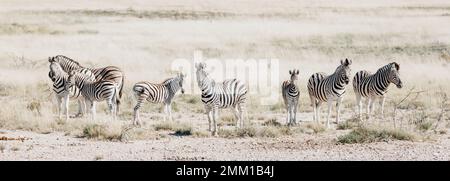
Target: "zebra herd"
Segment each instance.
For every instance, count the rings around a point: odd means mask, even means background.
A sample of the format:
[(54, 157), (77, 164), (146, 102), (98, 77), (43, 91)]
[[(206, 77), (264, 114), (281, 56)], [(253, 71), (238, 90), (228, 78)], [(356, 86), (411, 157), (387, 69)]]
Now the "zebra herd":
[[(101, 68), (85, 68), (76, 61), (62, 55), (48, 58), (50, 63), (48, 76), (53, 81), (53, 90), (58, 101), (58, 112), (60, 119), (64, 111), (65, 118), (69, 119), (68, 107), (70, 99), (77, 100), (79, 109), (77, 116), (83, 116), (88, 108), (93, 119), (95, 119), (95, 102), (106, 101), (109, 106), (109, 110), (115, 121), (119, 109), (124, 85), (125, 75), (118, 67), (112, 66)], [(233, 79), (217, 82), (211, 78), (206, 70), (206, 63), (195, 63), (197, 85), (201, 91), (201, 100), (204, 106), (209, 125), (209, 129), (213, 136), (217, 135), (217, 126), (219, 109), (231, 108), (234, 113), (237, 127), (244, 127), (244, 121), (248, 116), (246, 110), (248, 87), (245, 83), (237, 79)], [(327, 127), (330, 126), (330, 118), (332, 105), (336, 101), (336, 122), (339, 123), (340, 117), (340, 107), (348, 85), (350, 81), (351, 68), (352, 60), (346, 59), (341, 61), (333, 74), (329, 75), (323, 72), (315, 73), (309, 78), (307, 87), (314, 113), (313, 120), (320, 123), (320, 105), (325, 102), (328, 104)], [(382, 115), (386, 91), (392, 82), (399, 88), (403, 86), (399, 76), (399, 63), (393, 62), (382, 67), (374, 74), (364, 71), (360, 71), (354, 76), (353, 85), (359, 111), (360, 119), (362, 114), (362, 98), (367, 99), (367, 116), (371, 114), (375, 99), (380, 99)], [(171, 107), (173, 99), (179, 90), (184, 94), (183, 84), (186, 74), (179, 73), (174, 77), (166, 80), (159, 84), (144, 81), (136, 83), (131, 89), (137, 101), (134, 108), (133, 125), (142, 125), (139, 110), (144, 101), (164, 104), (165, 119), (173, 120)], [(281, 91), (287, 112), (286, 125), (296, 125), (296, 117), (300, 94), (297, 82), (299, 78), (300, 70), (289, 70), (291, 78), (283, 82)]]

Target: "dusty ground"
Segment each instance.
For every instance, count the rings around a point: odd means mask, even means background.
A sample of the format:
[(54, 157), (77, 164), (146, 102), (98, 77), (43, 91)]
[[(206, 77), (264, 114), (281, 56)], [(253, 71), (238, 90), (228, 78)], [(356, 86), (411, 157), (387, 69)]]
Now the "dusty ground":
[(187, 138), (173, 137), (160, 140), (144, 141), (136, 141), (127, 143), (90, 141), (68, 137), (58, 133), (54, 133), (46, 135), (20, 131), (8, 131), (2, 135), (32, 137), (33, 139), (22, 142), (10, 141), (3, 144), (6, 148), (2, 155), (1, 160), (92, 160), (96, 159), (107, 160), (437, 160), (450, 161), (450, 138), (442, 138), (435, 142), (425, 143), (417, 143), (396, 141), (387, 143), (379, 143), (360, 145), (338, 145), (328, 136), (318, 139), (308, 136), (300, 138), (258, 139), (239, 139), (203, 138)]
[(66, 136), (62, 133), (38, 134), (33, 132), (0, 130), (0, 136), (13, 137), (23, 137), (32, 138), (31, 140), (17, 141), (0, 141), (0, 145), (3, 151), (0, 155), (0, 160), (283, 160), (394, 160), (431, 160), (450, 161), (450, 136), (446, 135), (440, 137), (434, 141), (419, 142), (399, 141), (394, 141), (366, 144), (341, 145), (336, 143), (335, 134), (342, 134), (347, 131), (341, 131), (317, 135), (303, 135), (299, 137), (233, 139), (219, 138), (197, 138), (172, 136), (156, 140), (134, 141), (128, 143), (114, 142), (94, 141)]

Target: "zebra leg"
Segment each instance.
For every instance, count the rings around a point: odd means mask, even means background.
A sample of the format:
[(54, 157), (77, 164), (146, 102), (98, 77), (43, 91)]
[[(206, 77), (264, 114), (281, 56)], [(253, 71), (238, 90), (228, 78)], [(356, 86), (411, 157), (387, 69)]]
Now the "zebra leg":
[(366, 119), (369, 120), (370, 118), (370, 107), (371, 101), (370, 97), (367, 97), (366, 100), (366, 110), (367, 108), (366, 112), (367, 116), (366, 114)]
[(291, 118), (290, 113), (290, 108), (289, 103), (286, 107), (286, 125), (289, 125), (290, 123), (290, 116)]
[(65, 119), (68, 120), (69, 118), (69, 95), (68, 95), (66, 96), (65, 96), (63, 101), (64, 103), (64, 107)]
[(328, 100), (328, 111), (326, 124), (327, 128), (330, 128), (330, 122), (329, 122), (331, 115), (331, 111), (333, 103), (333, 101), (332, 100)]
[(168, 113), (167, 106), (168, 105), (164, 104), (164, 112), (163, 121), (166, 122), (167, 115)]
[(116, 119), (115, 114), (115, 106), (112, 99), (110, 99), (106, 102), (108, 103), (110, 113), (113, 118), (114, 121)]
[(211, 126), (212, 128), (211, 123), (212, 116), (211, 113), (212, 113), (211, 108), (207, 107), (204, 109), (206, 110), (206, 114), (208, 119), (208, 131), (212, 131)]
[(316, 104), (317, 106), (315, 98), (313, 98), (310, 94), (311, 104), (313, 108), (313, 114), (314, 112), (313, 117), (313, 121), (317, 121), (316, 112), (317, 111), (316, 108), (317, 110)]
[(62, 101), (62, 97), (57, 97), (57, 107), (59, 119), (62, 119), (62, 108), (63, 106)]
[(294, 119), (293, 117), (294, 122), (293, 122), (295, 126), (297, 123), (297, 115), (296, 117), (297, 113), (298, 106), (298, 102), (297, 100), (294, 104), (294, 114), (293, 115)]
[(239, 128), (240, 126), (240, 115), (238, 106), (236, 106), (233, 108), (233, 112), (235, 116), (235, 120), (236, 118), (235, 123), (236, 127)]
[(173, 121), (172, 111), (172, 107), (170, 102), (168, 105), (168, 106), (169, 120), (172, 121)]
[(141, 105), (145, 99), (145, 97), (143, 96), (134, 95), (137, 97), (137, 102), (135, 107), (134, 108), (134, 119), (133, 124), (136, 125), (142, 125), (141, 122), (140, 116), (140, 112), (139, 110), (141, 106)]
[(91, 112), (92, 120), (95, 120), (96, 114), (96, 106), (94, 101), (90, 101), (90, 108)]
[(245, 106), (244, 108), (244, 104), (243, 106), (242, 103), (238, 105), (239, 118), (240, 128), (244, 128), (245, 124), (244, 126), (244, 114), (246, 111)]
[(358, 116), (361, 121), (362, 118), (362, 101), (361, 97), (362, 98), (360, 94), (359, 96), (357, 92), (356, 95), (357, 93), (356, 98), (356, 102), (358, 109)]
[(218, 119), (218, 108), (213, 108), (213, 130), (212, 134), (213, 136), (217, 136), (217, 124), (216, 120)]
[(370, 117), (373, 111), (375, 100), (375, 98), (370, 98), (369, 113), (368, 114), (370, 120)]
[(315, 122), (320, 123), (320, 117), (321, 119), (320, 115), (321, 111), (320, 113), (321, 109), (321, 106), (322, 102), (317, 102), (316, 107), (316, 119), (317, 121)]
[(336, 106), (336, 124), (339, 124), (340, 120), (340, 109), (342, 102), (343, 98), (341, 97), (339, 98), (338, 98)]
[(385, 99), (387, 99), (383, 96), (380, 101), (381, 112), (381, 116), (384, 120), (384, 109)]

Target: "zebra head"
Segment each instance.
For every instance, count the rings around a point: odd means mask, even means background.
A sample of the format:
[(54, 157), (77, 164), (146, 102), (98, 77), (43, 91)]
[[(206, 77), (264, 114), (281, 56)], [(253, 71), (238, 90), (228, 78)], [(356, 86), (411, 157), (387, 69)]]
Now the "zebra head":
[(70, 91), (70, 90), (74, 85), (75, 87), (76, 80), (75, 80), (77, 72), (74, 70), (69, 72), (66, 84), (65, 83), (64, 87), (66, 91)]
[(392, 66), (391, 67), (389, 73), (389, 77), (388, 75), (389, 82), (394, 84), (398, 87), (396, 88), (402, 88), (403, 86), (402, 82), (400, 78), (399, 72), (400, 66), (398, 63), (394, 62), (393, 62), (389, 64)]
[(350, 60), (346, 58), (345, 60), (341, 60), (341, 65), (337, 68), (336, 72), (338, 73), (339, 81), (341, 82), (343, 81), (346, 85), (349, 84), (351, 71), (350, 65), (352, 64), (352, 60)]
[(178, 84), (179, 82), (179, 86), (181, 89), (181, 93), (184, 94), (185, 92), (184, 88), (183, 87), (184, 77), (185, 79), (186, 75), (182, 73), (178, 73), (177, 76), (178, 81), (179, 79)]
[(195, 64), (196, 69), (196, 73), (197, 81), (199, 87), (203, 87), (202, 86), (207, 78), (208, 76), (208, 74), (205, 69), (206, 69), (206, 64), (202, 62), (198, 63)]
[(48, 75), (49, 77), (53, 82), (56, 81), (57, 77), (57, 76), (62, 75), (60, 74), (64, 71), (63, 70), (59, 64), (54, 62), (50, 62), (50, 58), (49, 59), (50, 64), (49, 67), (50, 70)]
[(291, 82), (294, 82), (298, 80), (299, 70), (294, 70), (296, 69), (292, 70), (289, 70), (289, 74), (291, 75)]

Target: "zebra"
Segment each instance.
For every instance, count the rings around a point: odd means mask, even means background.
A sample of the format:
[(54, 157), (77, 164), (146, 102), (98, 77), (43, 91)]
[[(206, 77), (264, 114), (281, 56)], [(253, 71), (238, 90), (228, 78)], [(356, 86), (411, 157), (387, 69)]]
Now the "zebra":
[(392, 62), (382, 67), (374, 74), (364, 70), (357, 72), (353, 80), (353, 86), (356, 97), (356, 101), (358, 108), (358, 115), (361, 120), (362, 112), (362, 98), (366, 98), (367, 102), (367, 119), (369, 119), (370, 115), (373, 110), (373, 105), (376, 99), (380, 99), (381, 111), (381, 116), (384, 117), (384, 112), (385, 94), (387, 93), (390, 83), (396, 84), (397, 88), (402, 88), (403, 84), (400, 78), (399, 72), (400, 66), (397, 62)]
[(117, 112), (117, 102), (119, 91), (119, 87), (118, 83), (113, 81), (107, 80), (95, 80), (93, 81), (89, 79), (89, 77), (74, 70), (69, 73), (68, 79), (65, 85), (65, 89), (66, 91), (70, 90), (74, 86), (78, 87), (88, 106), (91, 111), (92, 120), (95, 120), (95, 116), (96, 112), (95, 103), (106, 100), (109, 107), (110, 112), (113, 116), (113, 120), (116, 120)]
[[(119, 95), (116, 103), (117, 107), (117, 111), (119, 111), (120, 101), (124, 84), (125, 75), (124, 74), (120, 69), (120, 68), (113, 66), (106, 66), (108, 67), (98, 68), (86, 68), (88, 69), (94, 74), (97, 81), (100, 80), (104, 80), (117, 83), (119, 87)], [(84, 67), (80, 65), (80, 63), (74, 60), (63, 55), (56, 55), (58, 56), (51, 57), (48, 59), (52, 62), (54, 62), (59, 63), (62, 68), (66, 73), (70, 73), (71, 71), (80, 69), (84, 68)]]
[(133, 125), (141, 125), (141, 122), (139, 114), (139, 109), (142, 103), (146, 100), (153, 103), (164, 103), (164, 111), (165, 115), (163, 120), (166, 121), (166, 116), (168, 115), (170, 120), (173, 120), (171, 107), (173, 98), (180, 88), (183, 95), (185, 91), (183, 87), (184, 77), (185, 79), (186, 75), (179, 72), (176, 77), (170, 78), (164, 81), (160, 84), (156, 84), (147, 82), (139, 82), (134, 85), (133, 88), (134, 95), (137, 100), (137, 104), (134, 108), (134, 120)]
[[(84, 100), (81, 95), (80, 91), (77, 87), (73, 87), (68, 91), (66, 91), (65, 86), (68, 79), (68, 73), (64, 72), (59, 64), (52, 62), (49, 67), (50, 69), (49, 76), (53, 83), (53, 91), (57, 100), (58, 104), (58, 112), (60, 120), (62, 116), (61, 116), (63, 107), (66, 116), (66, 120), (70, 119), (68, 113), (69, 105), (69, 99), (73, 99), (78, 100), (79, 108), (78, 112), (75, 117), (83, 116), (85, 108), (86, 108)], [(85, 75), (90, 78), (91, 81), (96, 80), (93, 74), (90, 70), (86, 69), (80, 69), (76, 71)]]
[(345, 59), (345, 61), (341, 60), (341, 65), (339, 65), (333, 74), (328, 76), (322, 72), (313, 74), (308, 81), (307, 87), (311, 101), (313, 107), (314, 113), (313, 119), (318, 123), (321, 121), (319, 116), (320, 110), (320, 106), (323, 102), (327, 102), (328, 104), (327, 127), (330, 127), (329, 119), (330, 119), (332, 104), (335, 100), (337, 102), (336, 107), (337, 107), (336, 112), (336, 121), (339, 125), (340, 115), (340, 106), (344, 95), (346, 91), (346, 86), (349, 82), (349, 77), (351, 70), (350, 66), (353, 62), (351, 60)]
[(296, 123), (296, 116), (297, 110), (300, 94), (297, 84), (298, 77), (299, 73), (299, 70), (293, 70), (288, 72), (291, 76), (290, 80), (287, 80), (283, 82), (282, 87), (282, 95), (287, 111), (286, 125), (295, 125)]
[(208, 116), (209, 127), (209, 131), (211, 131), (213, 136), (217, 136), (217, 128), (218, 110), (226, 108), (233, 108), (236, 119), (236, 126), (242, 128), (244, 125), (243, 115), (245, 111), (245, 107), (247, 96), (248, 90), (247, 85), (239, 80), (235, 79), (226, 80), (222, 82), (218, 83), (211, 79), (206, 71), (206, 64), (202, 62), (195, 64), (196, 70), (196, 75), (198, 86), (201, 90), (201, 99), (205, 107), (207, 118)]

